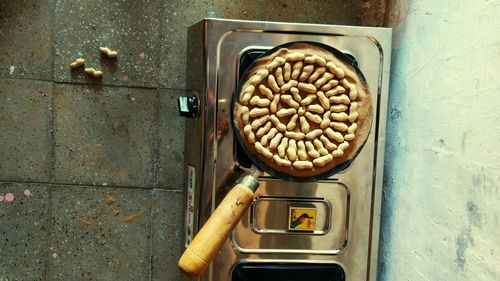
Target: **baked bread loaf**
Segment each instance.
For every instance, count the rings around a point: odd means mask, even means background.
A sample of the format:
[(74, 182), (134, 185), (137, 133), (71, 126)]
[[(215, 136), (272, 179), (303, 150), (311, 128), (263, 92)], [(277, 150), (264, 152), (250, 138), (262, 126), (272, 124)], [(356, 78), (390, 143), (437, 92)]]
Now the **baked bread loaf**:
[(234, 104), (235, 126), (239, 132), (242, 144), (252, 155), (272, 169), (296, 177), (308, 177), (326, 173), (355, 157), (367, 138), (371, 127), (372, 117), (372, 101), (363, 77), (359, 76), (352, 65), (343, 61), (327, 50), (316, 45), (304, 43), (293, 43), (257, 60), (245, 77), (237, 100)]

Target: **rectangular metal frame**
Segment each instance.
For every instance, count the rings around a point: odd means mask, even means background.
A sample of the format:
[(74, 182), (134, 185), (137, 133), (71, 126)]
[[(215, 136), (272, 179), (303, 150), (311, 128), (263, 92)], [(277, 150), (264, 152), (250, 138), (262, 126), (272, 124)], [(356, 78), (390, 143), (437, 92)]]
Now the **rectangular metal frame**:
[[(327, 180), (311, 184), (315, 186), (297, 188), (297, 193), (304, 193), (308, 196), (327, 198), (321, 193), (331, 184), (342, 180), (348, 188), (350, 207), (345, 211), (349, 213), (349, 242), (342, 251), (335, 255), (330, 255), (319, 252), (315, 254), (293, 253), (246, 253), (238, 249), (231, 240), (227, 241), (211, 267), (199, 280), (229, 281), (233, 264), (244, 261), (264, 261), (330, 263), (338, 263), (343, 267), (349, 280), (359, 280), (372, 281), (376, 280), (376, 275), (385, 136), (392, 30), (387, 28), (359, 27), (331, 25), (265, 22), (216, 19), (205, 19), (190, 27), (188, 31), (187, 70), (186, 74), (188, 91), (199, 96), (200, 102), (200, 113), (197, 119), (186, 120), (185, 157), (185, 164), (196, 168), (195, 191), (197, 199), (194, 232), (205, 222), (227, 190), (223, 180), (236, 169), (232, 149), (227, 149), (232, 142), (232, 128), (229, 122), (229, 130), (223, 134), (221, 139), (215, 140), (222, 129), (230, 120), (230, 100), (237, 81), (237, 66), (239, 57), (245, 48), (270, 48), (286, 42), (297, 41), (315, 41), (331, 45), (356, 57), (372, 91), (374, 112), (374, 123), (366, 146), (350, 167), (345, 171)], [(259, 195), (279, 195), (281, 190), (263, 187), (259, 189)], [(286, 194), (282, 196), (300, 196), (300, 194)]]

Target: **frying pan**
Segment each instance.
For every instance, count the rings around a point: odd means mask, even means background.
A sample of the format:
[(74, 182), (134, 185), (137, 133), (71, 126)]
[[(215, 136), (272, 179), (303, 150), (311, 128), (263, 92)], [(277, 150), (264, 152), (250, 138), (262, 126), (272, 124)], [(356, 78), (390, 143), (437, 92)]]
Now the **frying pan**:
[[(238, 184), (231, 189), (192, 241), (181, 257), (178, 263), (179, 268), (187, 275), (193, 278), (201, 275), (225, 242), (234, 228), (254, 199), (254, 193), (259, 185), (257, 178), (264, 171), (277, 178), (288, 181), (303, 182), (321, 180), (347, 168), (362, 149), (370, 132), (372, 115), (371, 110), (371, 96), (367, 87), (366, 80), (361, 72), (351, 59), (338, 50), (330, 46), (314, 42), (290, 42), (276, 47), (269, 50), (251, 64), (241, 78), (232, 98), (233, 127), (237, 141), (253, 164), (250, 174), (245, 176)], [(249, 86), (249, 80), (256, 74), (258, 70), (263, 68), (277, 56), (285, 56), (296, 51), (308, 54), (315, 53), (326, 54), (328, 60), (342, 66), (345, 71), (345, 75), (356, 88), (360, 97), (356, 101), (359, 105), (361, 118), (357, 119), (358, 128), (355, 138), (350, 142), (350, 146), (344, 155), (334, 158), (333, 164), (320, 167), (314, 166), (313, 170), (303, 170), (284, 167), (274, 164), (266, 157), (255, 149), (254, 145), (245, 140), (241, 122), (236, 113), (239, 109), (243, 89)]]

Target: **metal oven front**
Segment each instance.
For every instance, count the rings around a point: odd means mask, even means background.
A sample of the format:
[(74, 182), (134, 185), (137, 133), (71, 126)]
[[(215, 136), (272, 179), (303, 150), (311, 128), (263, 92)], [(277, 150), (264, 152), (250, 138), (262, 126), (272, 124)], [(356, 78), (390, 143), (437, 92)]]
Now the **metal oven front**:
[[(282, 44), (297, 41), (311, 41), (329, 45), (348, 55), (364, 74), (373, 97), (373, 123), (369, 137), (362, 151), (347, 169), (321, 181), (300, 183), (281, 180), (264, 173), (259, 179), (260, 185), (253, 203), (236, 227), (207, 271), (201, 276), (200, 280), (228, 281), (279, 280), (343, 280), (362, 281), (376, 280), (376, 265), (377, 261), (385, 129), (392, 31), (386, 28), (244, 21), (217, 19), (204, 19), (188, 29), (187, 72), (187, 96), (181, 98), (181, 110), (187, 117), (185, 138), (186, 198), (186, 243), (188, 243), (207, 219), (236, 179), (250, 167), (248, 161), (238, 147), (231, 124), (231, 100), (239, 78), (251, 62), (265, 51)], [(309, 220), (310, 227), (302, 231), (290, 228), (294, 214), (314, 214), (314, 221)]]

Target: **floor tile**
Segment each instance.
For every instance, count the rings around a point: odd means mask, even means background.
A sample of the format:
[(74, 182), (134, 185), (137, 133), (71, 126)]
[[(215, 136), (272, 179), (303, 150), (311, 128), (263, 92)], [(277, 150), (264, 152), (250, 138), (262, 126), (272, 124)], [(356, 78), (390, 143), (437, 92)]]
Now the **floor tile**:
[(153, 187), (153, 157), (155, 132), (154, 122), (157, 111), (157, 91), (148, 89), (91, 86), (79, 85), (57, 84), (54, 89), (55, 131), (55, 180), (59, 183), (63, 183), (111, 186)]
[(0, 51), (0, 77), (33, 79), (44, 80), (52, 80), (53, 76), (53, 63), (54, 59), (53, 52), (52, 27), (53, 17), (53, 0), (29, 0), (25, 1), (0, 1)]
[(150, 268), (150, 253), (151, 191), (143, 189), (90, 187), (57, 186), (52, 190), (51, 213), (50, 253), (49, 257), (48, 280), (125, 280), (129, 281), (148, 280)]
[(360, 19), (360, 25), (367, 26), (372, 26), (383, 27), (385, 18), (386, 8), (386, 3), (389, 1), (379, 0), (366, 0), (362, 2), (361, 6)]
[[(120, 1), (108, 2), (75, 0), (69, 1), (57, 0), (55, 12), (55, 49), (56, 53), (55, 62), (55, 80), (62, 82), (79, 82), (126, 86), (156, 87), (158, 83), (159, 57), (159, 30), (160, 26), (159, 1)], [(69, 70), (69, 64), (79, 57), (86, 59), (86, 67), (91, 67), (103, 71), (103, 76), (101, 80), (93, 79), (83, 73), (83, 67), (73, 71)], [(105, 46), (117, 51), (119, 56), (115, 59), (108, 59), (100, 54), (98, 47)]]
[(157, 174), (155, 187), (160, 188), (181, 190), (183, 188), (184, 144), (184, 137), (185, 117), (178, 116), (177, 99), (180, 95), (185, 95), (185, 91), (173, 90), (160, 90), (159, 97), (160, 104), (158, 125), (159, 137), (158, 153), (159, 153)]
[(184, 248), (183, 225), (183, 197), (181, 192), (177, 191), (154, 190), (153, 194), (152, 243), (152, 280), (157, 281), (167, 280), (171, 281), (190, 280), (183, 275), (178, 269), (177, 264), (180, 255)]
[(51, 112), (52, 82), (8, 79), (0, 79), (0, 170), (0, 180), (7, 181), (50, 181), (53, 169), (53, 145), (51, 135)]
[(265, 20), (264, 0), (248, 1), (239, 0), (235, 1), (225, 0), (207, 0), (203, 1), (189, 0), (175, 0), (173, 1), (165, 1), (163, 5), (162, 19), (161, 44), (161, 86), (166, 88), (175, 89), (184, 89), (186, 84), (185, 82), (186, 62), (187, 34), (188, 27), (198, 22), (204, 18), (210, 17), (251, 20)]
[(48, 249), (49, 219), (49, 191), (48, 187), (42, 185), (26, 183), (0, 183), (0, 280), (28, 280), (32, 281), (45, 280), (45, 271)]
[(280, 21), (306, 23), (337, 24), (358, 25), (360, 22), (359, 10), (361, 0), (352, 1), (330, 0), (317, 0), (313, 1), (305, 0), (280, 0), (276, 1), (272, 0), (266, 0), (267, 10), (267, 21)]
[(213, 10), (216, 17), (221, 18), (233, 19), (246, 20), (257, 20), (264, 21), (266, 18), (266, 12), (267, 8), (264, 0), (255, 0), (251, 1), (241, 0), (215, 0), (213, 5)]
[(212, 9), (213, 2), (208, 0), (199, 1), (195, 0), (175, 0), (171, 1), (164, 1), (161, 14), (162, 20), (162, 27), (160, 39), (161, 52), (160, 85), (165, 88), (176, 89), (185, 89), (187, 34), (187, 30), (189, 26), (207, 17)]

